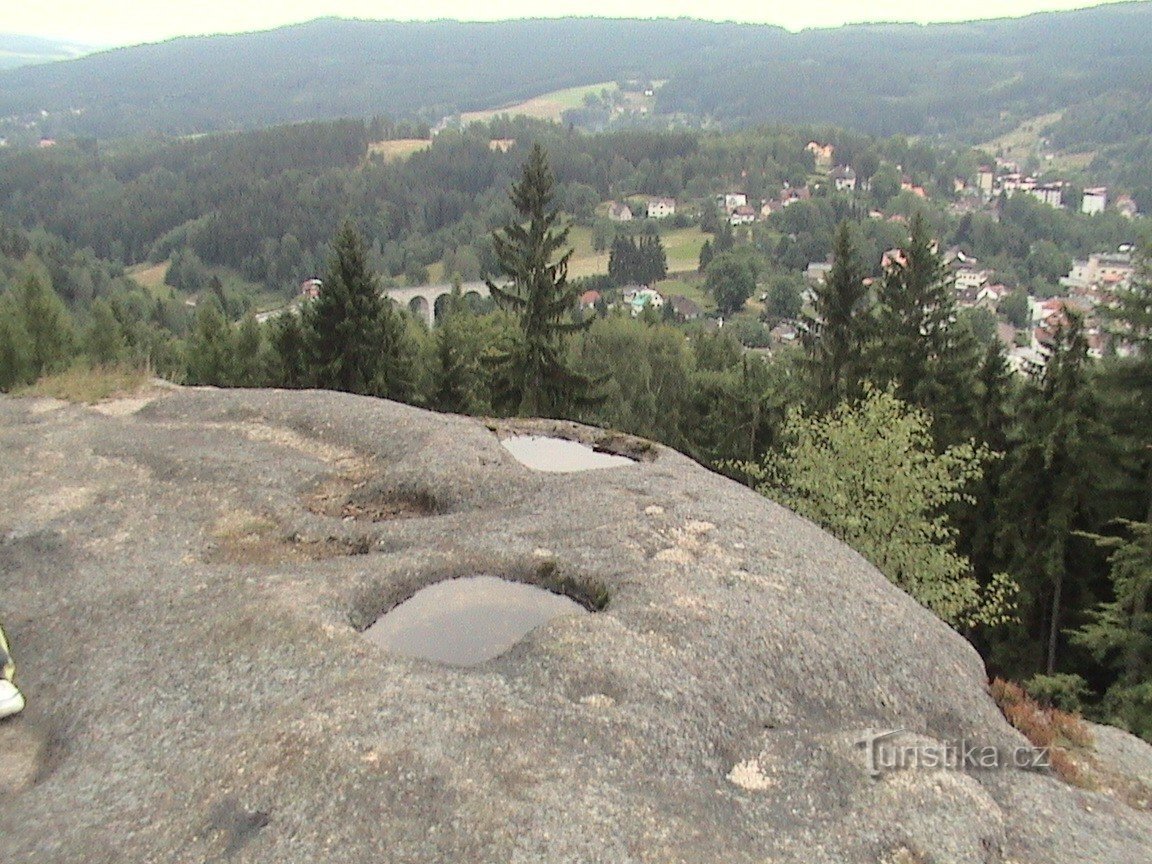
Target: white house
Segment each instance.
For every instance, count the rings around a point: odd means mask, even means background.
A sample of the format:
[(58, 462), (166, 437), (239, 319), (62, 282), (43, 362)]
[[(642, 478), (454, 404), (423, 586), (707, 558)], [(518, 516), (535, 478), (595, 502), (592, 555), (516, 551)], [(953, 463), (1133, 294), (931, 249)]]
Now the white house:
[(617, 222), (627, 222), (633, 220), (633, 213), (631, 209), (627, 204), (618, 202), (611, 202), (608, 209), (608, 216), (609, 220)]
[(723, 195), (723, 208), (730, 213), (738, 207), (742, 207), (747, 205), (747, 195), (742, 192), (728, 192)]
[(746, 205), (736, 206), (731, 212), (730, 219), (730, 224), (735, 227), (736, 226), (751, 224), (756, 221), (756, 212), (754, 208)]
[(855, 191), (857, 180), (856, 172), (849, 166), (838, 166), (830, 172), (830, 177), (834, 183), (837, 191)]
[(987, 270), (966, 266), (962, 266), (955, 271), (955, 287), (957, 291), (971, 293), (974, 297), (977, 291), (989, 282), (989, 274)]
[(646, 212), (647, 218), (654, 219), (662, 219), (675, 215), (676, 205), (675, 199), (659, 197), (649, 199)]
[(1107, 187), (1092, 187), (1084, 190), (1081, 206), (1082, 213), (1092, 215), (1103, 213), (1107, 205)]

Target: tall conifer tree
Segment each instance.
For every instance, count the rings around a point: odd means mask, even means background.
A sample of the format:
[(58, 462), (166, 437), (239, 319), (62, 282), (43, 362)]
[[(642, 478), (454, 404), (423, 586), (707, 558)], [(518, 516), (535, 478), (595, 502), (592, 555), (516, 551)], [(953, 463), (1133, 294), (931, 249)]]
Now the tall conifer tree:
[(404, 349), (404, 323), (382, 294), (378, 278), (369, 268), (364, 240), (350, 222), (345, 222), (334, 241), (332, 257), (318, 297), (303, 308), (303, 324), (307, 340), (312, 379), (318, 386), (355, 393), (403, 398), (407, 395)]
[(590, 401), (591, 381), (568, 367), (564, 353), (565, 337), (589, 326), (591, 319), (581, 322), (571, 320), (570, 313), (576, 308), (579, 288), (568, 284), (568, 263), (573, 251), (567, 247), (569, 228), (560, 226), (560, 212), (553, 204), (556, 184), (543, 147), (537, 142), (524, 166), (521, 180), (513, 185), (509, 195), (520, 219), (494, 233), (494, 247), (500, 269), (512, 282), (506, 287), (489, 280), (488, 288), (499, 305), (515, 314), (519, 324), (518, 342), (495, 355), (499, 385), (494, 401), (522, 415), (537, 416), (554, 415)]
[(1075, 539), (1074, 532), (1091, 530), (1099, 521), (1093, 509), (1107, 446), (1089, 376), (1087, 343), (1080, 317), (1067, 311), (1067, 322), (1058, 327), (1043, 372), (1024, 399), (1003, 483), (1006, 492), (1004, 511), (1011, 514), (1002, 539), (1011, 570), (1021, 583), (1020, 615), (1027, 644), (1009, 646), (1014, 673), (1025, 678), (1029, 672), (1056, 672), (1062, 631), (1071, 623), (1064, 618), (1067, 607), (1083, 601), (1083, 586), (1071, 581), (1077, 571), (1074, 544), (1087, 542)]
[(972, 436), (974, 420), (975, 373), (979, 363), (979, 346), (970, 330), (957, 322), (953, 275), (939, 252), (921, 213), (912, 218), (909, 241), (901, 251), (900, 259), (890, 263), (881, 281), (878, 297), (877, 333), (873, 355), (874, 374), (880, 381), (893, 384), (900, 399), (926, 410), (933, 419), (934, 434), (940, 447), (956, 443)]
[(814, 289), (813, 314), (805, 318), (806, 329), (804, 340), (812, 368), (816, 401), (821, 410), (828, 410), (845, 400), (861, 397), (864, 374), (864, 355), (871, 328), (871, 320), (868, 314), (868, 289), (864, 283), (864, 273), (852, 240), (848, 223), (840, 222), (834, 242), (834, 263), (825, 280)]

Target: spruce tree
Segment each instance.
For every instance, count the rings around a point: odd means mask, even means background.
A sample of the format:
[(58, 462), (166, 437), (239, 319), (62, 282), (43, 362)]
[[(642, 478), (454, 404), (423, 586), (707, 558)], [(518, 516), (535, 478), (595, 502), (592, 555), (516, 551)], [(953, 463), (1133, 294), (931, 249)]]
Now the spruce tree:
[(706, 239), (701, 248), (699, 255), (698, 271), (702, 273), (706, 271), (714, 256), (713, 249), (711, 241)]
[(1002, 484), (1005, 467), (1004, 455), (1010, 446), (1009, 436), (1012, 422), (1011, 407), (1017, 383), (1001, 344), (996, 340), (988, 346), (977, 375), (977, 389), (975, 439), (997, 455), (989, 460), (982, 477), (971, 489), (971, 504), (958, 508), (956, 521), (961, 533), (960, 548), (967, 554), (977, 578), (983, 583), (1006, 567), (998, 554), (997, 538), (1003, 531), (1005, 519), (1011, 519), (1011, 514), (1002, 512)]
[(198, 385), (231, 386), (234, 382), (235, 341), (228, 323), (225, 319), (214, 296), (208, 295), (202, 299), (198, 305), (195, 324), (189, 338), (187, 353), (187, 371), (189, 383)]
[(1152, 425), (1147, 421), (1152, 414), (1152, 256), (1152, 248), (1145, 248), (1138, 257), (1136, 275), (1129, 288), (1117, 290), (1114, 303), (1099, 305), (1098, 312), (1107, 322), (1115, 346), (1127, 348), (1126, 355), (1112, 358), (1101, 381), (1107, 389), (1106, 401), (1111, 412), (1111, 425), (1116, 433), (1117, 443), (1124, 451), (1129, 470), (1140, 478), (1140, 502), (1132, 516), (1152, 524)]
[(30, 371), (33, 378), (62, 369), (73, 358), (75, 337), (72, 321), (64, 304), (53, 288), (36, 275), (30, 273), (17, 289), (14, 297), (16, 313), (28, 338)]
[(85, 351), (92, 362), (96, 364), (111, 364), (120, 361), (126, 353), (126, 345), (123, 329), (110, 304), (103, 298), (97, 298), (93, 303), (91, 309), (91, 319), (86, 330), (84, 341)]
[(969, 329), (957, 323), (953, 275), (938, 252), (921, 213), (913, 216), (908, 244), (901, 250), (902, 259), (892, 262), (881, 280), (878, 296), (876, 339), (873, 352), (873, 372), (879, 381), (893, 384), (897, 397), (928, 412), (932, 419), (938, 445), (947, 446), (970, 438), (974, 422), (975, 374), (979, 361), (979, 344)]
[(299, 315), (288, 312), (277, 317), (271, 325), (269, 338), (273, 351), (273, 358), (271, 376), (275, 386), (294, 389), (309, 386), (311, 379), (308, 363), (306, 336)]
[(633, 281), (635, 247), (631, 239), (619, 234), (613, 240), (609, 251), (608, 274), (613, 284), (617, 286), (624, 285)]
[(567, 247), (569, 229), (560, 227), (560, 212), (554, 205), (555, 183), (544, 148), (536, 143), (524, 167), (520, 181), (513, 184), (509, 195), (520, 219), (493, 233), (494, 247), (500, 269), (512, 282), (505, 288), (489, 280), (488, 288), (498, 304), (518, 318), (519, 340), (494, 356), (498, 381), (495, 401), (519, 414), (533, 416), (555, 415), (590, 401), (591, 381), (568, 367), (564, 354), (566, 336), (587, 327), (591, 320), (576, 323), (569, 314), (576, 308), (579, 289), (567, 282), (568, 263), (573, 251)]
[(402, 398), (407, 394), (406, 358), (404, 354), (404, 322), (382, 295), (378, 278), (369, 268), (364, 240), (350, 222), (345, 222), (333, 242), (333, 254), (318, 297), (304, 306), (302, 311), (311, 379), (317, 386), (354, 393)]
[(1106, 720), (1152, 741), (1152, 525), (1147, 522), (1125, 522), (1127, 537), (1095, 538), (1102, 547), (1113, 550), (1109, 560), (1113, 600), (1102, 604), (1090, 615), (1090, 622), (1071, 633), (1072, 643), (1088, 648), (1097, 659), (1113, 669), (1118, 677), (1106, 690), (1103, 706)]
[(1064, 616), (1067, 609), (1083, 605), (1084, 585), (1071, 581), (1079, 551), (1074, 546), (1083, 542), (1075, 533), (1092, 530), (1099, 520), (1094, 508), (1108, 453), (1108, 439), (1098, 420), (1099, 408), (1093, 394), (1085, 336), (1081, 319), (1068, 311), (1067, 322), (1057, 328), (1049, 356), (1039, 378), (1024, 397), (1002, 483), (1006, 492), (1002, 507), (1008, 516), (1000, 542), (1011, 571), (1021, 582), (1020, 620), (1024, 626), (1022, 645), (1003, 645), (1012, 655), (1003, 659), (1020, 678), (1038, 670), (1051, 674), (1057, 670), (1061, 631), (1069, 625)]
[(640, 254), (641, 277), (638, 281), (644, 284), (651, 285), (667, 277), (667, 255), (659, 235), (651, 234), (639, 239), (638, 250)]
[(864, 354), (868, 343), (872, 322), (868, 312), (869, 293), (864, 283), (864, 273), (852, 240), (848, 223), (840, 222), (834, 242), (834, 263), (825, 280), (814, 289), (813, 314), (805, 317), (804, 343), (811, 365), (815, 400), (820, 410), (829, 410), (845, 400), (857, 399), (861, 395), (865, 373)]
[(234, 367), (232, 385), (239, 387), (258, 387), (265, 383), (265, 358), (263, 352), (263, 334), (259, 325), (254, 316), (249, 314), (241, 324), (235, 340)]
[(469, 336), (469, 315), (457, 281), (444, 307), (434, 335), (435, 349), (435, 364), (433, 370), (433, 381), (432, 406), (440, 411), (456, 413), (471, 413), (477, 404), (476, 393), (478, 378), (477, 350)]

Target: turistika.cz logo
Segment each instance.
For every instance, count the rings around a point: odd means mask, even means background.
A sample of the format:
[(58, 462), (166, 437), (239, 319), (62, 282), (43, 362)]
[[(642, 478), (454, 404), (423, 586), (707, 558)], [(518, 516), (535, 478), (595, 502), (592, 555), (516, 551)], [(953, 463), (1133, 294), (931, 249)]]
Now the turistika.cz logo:
[(874, 778), (891, 771), (925, 770), (985, 771), (1006, 769), (1044, 771), (1051, 769), (1050, 749), (1027, 746), (1004, 748), (980, 744), (962, 739), (957, 741), (926, 741), (922, 739), (902, 742), (896, 738), (906, 730), (895, 729), (865, 734), (856, 744), (864, 751), (867, 774)]

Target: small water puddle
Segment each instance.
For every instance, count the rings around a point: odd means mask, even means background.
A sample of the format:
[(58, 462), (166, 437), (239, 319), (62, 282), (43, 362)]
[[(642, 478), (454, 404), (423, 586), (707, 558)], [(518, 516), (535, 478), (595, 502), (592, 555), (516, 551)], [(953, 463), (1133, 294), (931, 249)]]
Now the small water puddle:
[(504, 653), (531, 631), (556, 617), (588, 613), (584, 607), (570, 599), (535, 586), (488, 576), (477, 576), (447, 580), (426, 587), (384, 615), (364, 632), (365, 636), (386, 649), (406, 656), (423, 658), (458, 666), (476, 665)]
[(624, 456), (598, 451), (577, 441), (537, 435), (520, 435), (503, 439), (501, 444), (520, 462), (531, 469), (548, 472), (565, 473), (633, 465), (634, 461)]

